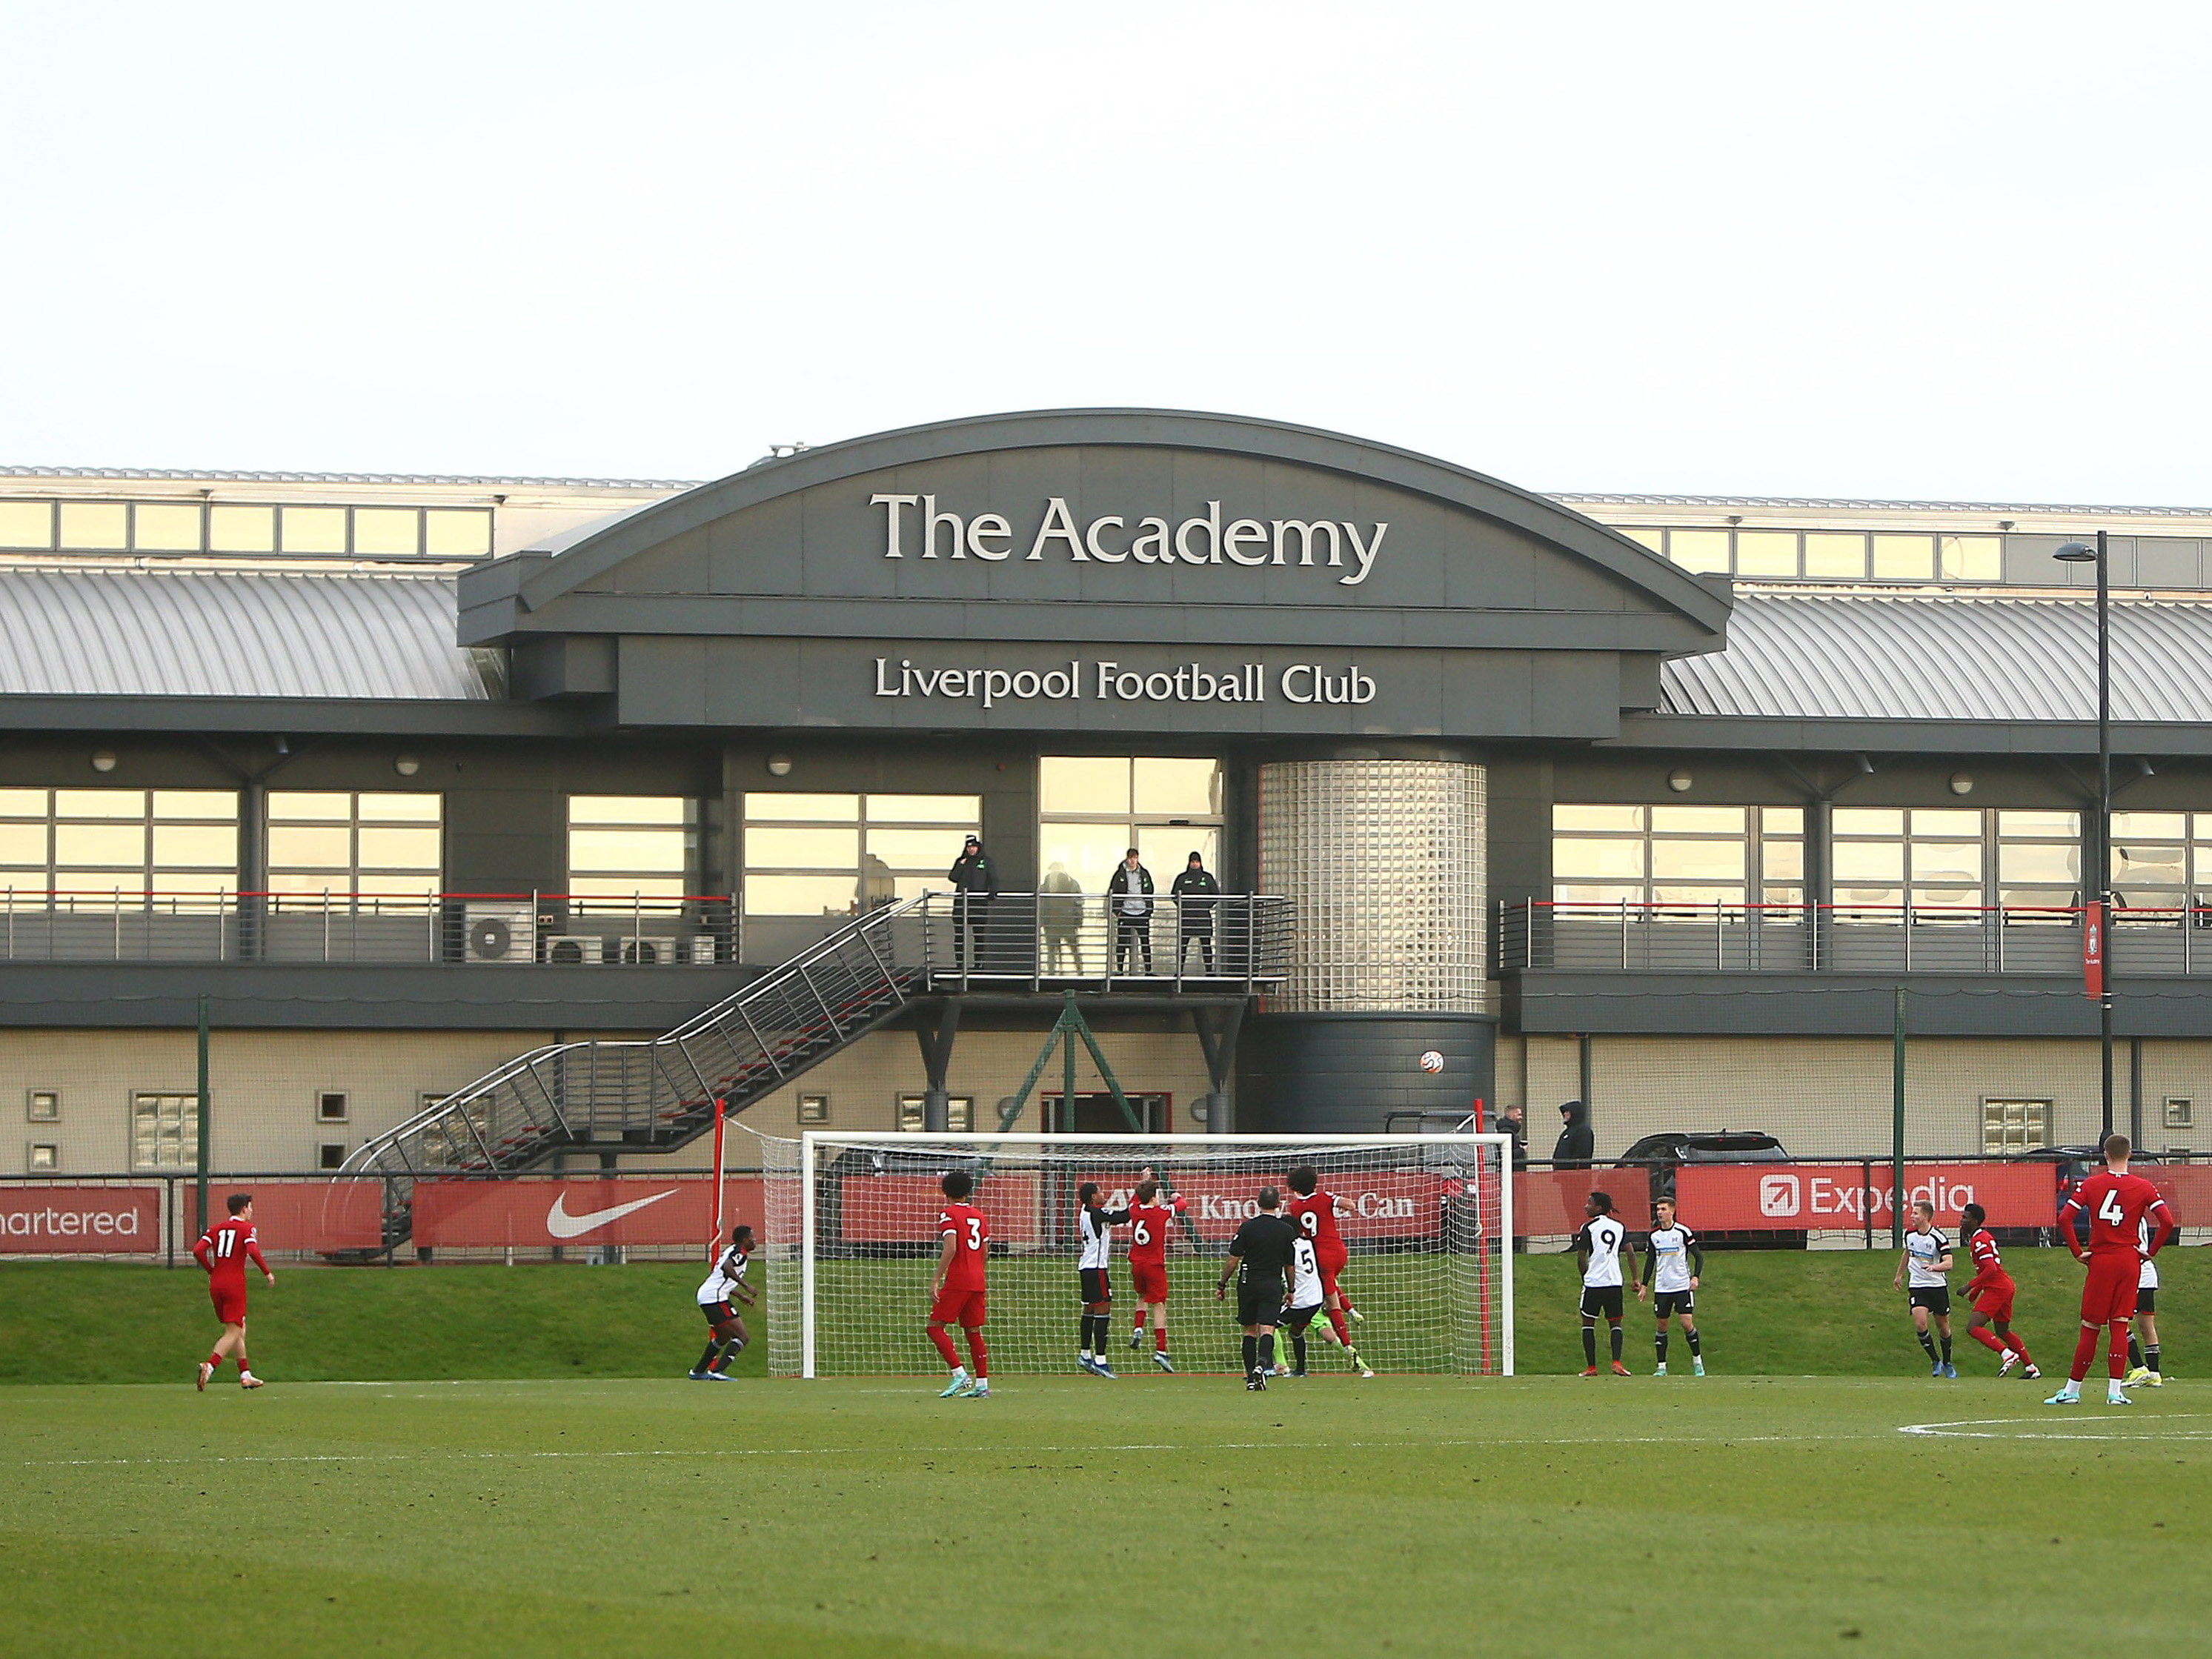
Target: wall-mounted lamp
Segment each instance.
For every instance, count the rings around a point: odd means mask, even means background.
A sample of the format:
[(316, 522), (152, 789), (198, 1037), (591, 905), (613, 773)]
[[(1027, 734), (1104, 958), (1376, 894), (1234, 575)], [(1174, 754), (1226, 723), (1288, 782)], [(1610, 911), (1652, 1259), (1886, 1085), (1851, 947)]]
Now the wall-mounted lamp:
[(118, 757), (112, 750), (102, 749), (93, 752), (90, 757), (90, 765), (95, 772), (105, 774), (112, 772), (118, 765)]
[(778, 753), (770, 755), (766, 760), (766, 769), (771, 775), (781, 778), (788, 775), (793, 770), (793, 762), (788, 755)]
[(1971, 775), (1961, 772), (1952, 774), (1948, 780), (1948, 788), (1953, 794), (1962, 797), (1970, 794), (1974, 788), (1975, 781)]
[(1686, 769), (1678, 769), (1669, 773), (1667, 780), (1668, 788), (1675, 793), (1686, 793), (1692, 787), (1693, 781), (1692, 774)]
[(420, 766), (418, 759), (411, 755), (401, 754), (393, 760), (393, 770), (400, 776), (411, 777), (418, 772)]

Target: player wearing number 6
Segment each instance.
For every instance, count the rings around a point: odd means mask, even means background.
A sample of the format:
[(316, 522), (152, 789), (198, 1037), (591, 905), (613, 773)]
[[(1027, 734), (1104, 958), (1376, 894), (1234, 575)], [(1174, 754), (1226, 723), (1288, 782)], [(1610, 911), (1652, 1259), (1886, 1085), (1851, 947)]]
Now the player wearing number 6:
[(1185, 1206), (1180, 1196), (1165, 1205), (1158, 1203), (1161, 1185), (1148, 1168), (1135, 1190), (1135, 1202), (1130, 1210), (1132, 1234), (1127, 1256), (1137, 1303), (1129, 1346), (1138, 1348), (1149, 1317), (1154, 1338), (1153, 1363), (1162, 1370), (1172, 1373), (1176, 1369), (1170, 1357), (1166, 1309), (1170, 1289), (1165, 1258), (1170, 1231)]
[[(951, 1381), (939, 1397), (988, 1398), (988, 1353), (981, 1329), (986, 1320), (986, 1267), (990, 1225), (982, 1211), (965, 1202), (973, 1189), (972, 1177), (964, 1170), (947, 1172), (939, 1184), (946, 1202), (940, 1212), (939, 1224), (942, 1243), (933, 1287), (933, 1302), (927, 1330), (928, 1339), (951, 1370)], [(946, 1327), (957, 1323), (963, 1330), (973, 1362), (973, 1373), (963, 1367)]]
[[(2132, 1404), (2122, 1389), (2127, 1356), (2127, 1333), (2136, 1314), (2141, 1265), (2156, 1255), (2174, 1233), (2174, 1222), (2162, 1198), (2149, 1181), (2128, 1172), (2133, 1146), (2126, 1135), (2115, 1133), (2104, 1142), (2106, 1168), (2081, 1182), (2060, 1211), (2060, 1222), (2069, 1249), (2087, 1267), (2081, 1311), (2081, 1329), (2067, 1384), (2045, 1404), (2075, 1405), (2101, 1332), (2110, 1329), (2108, 1404)], [(2086, 1249), (2076, 1230), (2079, 1217), (2086, 1212), (2092, 1220)], [(2145, 1246), (2142, 1231), (2146, 1220), (2155, 1220), (2156, 1230)]]

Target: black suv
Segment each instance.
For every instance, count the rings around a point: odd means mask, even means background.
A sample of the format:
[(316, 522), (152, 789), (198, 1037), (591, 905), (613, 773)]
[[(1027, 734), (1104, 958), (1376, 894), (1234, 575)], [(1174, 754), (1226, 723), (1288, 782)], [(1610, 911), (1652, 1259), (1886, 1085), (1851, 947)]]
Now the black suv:
[[(1613, 1162), (1616, 1168), (1642, 1168), (1647, 1171), (1652, 1201), (1674, 1198), (1677, 1172), (1684, 1164), (1787, 1164), (1796, 1161), (1775, 1137), (1759, 1132), (1665, 1132), (1641, 1137)], [(1807, 1236), (1803, 1231), (1737, 1230), (1709, 1231), (1700, 1229), (1698, 1236), (1705, 1244), (1790, 1249), (1804, 1249)]]

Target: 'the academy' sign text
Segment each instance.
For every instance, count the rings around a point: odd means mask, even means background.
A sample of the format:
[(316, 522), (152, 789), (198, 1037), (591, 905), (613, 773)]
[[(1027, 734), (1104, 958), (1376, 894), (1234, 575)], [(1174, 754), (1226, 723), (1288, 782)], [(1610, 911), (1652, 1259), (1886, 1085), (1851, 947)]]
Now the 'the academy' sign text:
[[(1163, 516), (1141, 516), (1132, 528), (1123, 514), (1100, 515), (1079, 528), (1065, 497), (1049, 497), (1023, 559), (1041, 562), (1053, 548), (1076, 562), (1208, 565), (1335, 569), (1339, 586), (1358, 586), (1371, 572), (1390, 526), (1376, 520), (1364, 532), (1353, 521), (1235, 518), (1224, 521), (1220, 501), (1207, 501), (1206, 514), (1187, 517), (1173, 526)], [(885, 509), (885, 558), (967, 559), (996, 562), (1013, 558), (1018, 545), (1014, 526), (1005, 515), (990, 511), (969, 517), (940, 507), (935, 494), (871, 495), (870, 505)], [(909, 526), (920, 532), (917, 544), (907, 540)]]

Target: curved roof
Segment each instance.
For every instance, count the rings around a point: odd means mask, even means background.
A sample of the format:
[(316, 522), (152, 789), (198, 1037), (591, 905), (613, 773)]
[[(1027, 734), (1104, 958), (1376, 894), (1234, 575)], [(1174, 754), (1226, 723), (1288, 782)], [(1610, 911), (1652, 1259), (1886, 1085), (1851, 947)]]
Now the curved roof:
[[(2080, 722), (2096, 720), (2095, 605), (2088, 597), (1779, 592), (1739, 588), (1724, 651), (1670, 660), (1662, 667), (1664, 713), (1803, 719)], [(2112, 604), (2113, 720), (2126, 724), (2212, 724), (2212, 605), (2118, 599)]]
[[(851, 477), (930, 461), (1020, 449), (1115, 445), (1198, 451), (1294, 463), (1407, 489), (1504, 523), (1587, 561), (1717, 635), (1724, 629), (1729, 606), (1725, 588), (1708, 585), (1644, 546), (1547, 496), (1415, 452), (1318, 428), (1216, 413), (1133, 408), (1092, 408), (999, 414), (923, 425), (815, 447), (755, 463), (744, 471), (647, 507), (562, 550), (521, 578), (520, 597), (526, 609), (537, 609), (665, 541), (761, 503)], [(494, 581), (495, 561), (468, 580), (472, 583)]]
[(506, 695), (501, 657), (454, 644), (454, 582), (443, 576), (29, 568), (0, 568), (0, 694), (37, 696), (492, 701)]

